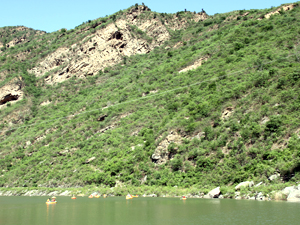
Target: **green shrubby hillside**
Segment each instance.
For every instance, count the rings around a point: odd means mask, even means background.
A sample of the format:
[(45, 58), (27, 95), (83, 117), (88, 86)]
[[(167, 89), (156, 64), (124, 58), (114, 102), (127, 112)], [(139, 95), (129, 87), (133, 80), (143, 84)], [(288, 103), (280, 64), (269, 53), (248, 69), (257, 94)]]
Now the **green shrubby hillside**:
[[(203, 21), (190, 21), (184, 29), (176, 30), (168, 29), (172, 38), (149, 53), (124, 58), (122, 62), (86, 79), (72, 78), (62, 83), (47, 86), (42, 77), (38, 78), (28, 72), (42, 58), (62, 46), (69, 46), (83, 39), (95, 29), (102, 29), (92, 24), (101, 23), (100, 27), (113, 22), (123, 15), (122, 11), (110, 16), (85, 23), (69, 31), (63, 30), (34, 36), (34, 30), (28, 30), (30, 41), (11, 48), (2, 47), (0, 55), (1, 87), (12, 79), (21, 76), (25, 98), (14, 104), (9, 103), (0, 109), (1, 132), (0, 141), (0, 187), (70, 187), (92, 185), (107, 187), (150, 186), (209, 188), (215, 186), (230, 186), (246, 180), (268, 184), (279, 185), (286, 182), (294, 183), (300, 180), (300, 119), (298, 111), (300, 106), (300, 51), (299, 47), (300, 31), (300, 8), (296, 2), (292, 10), (282, 11), (267, 19), (263, 16), (278, 9), (274, 8), (259, 10), (244, 10), (214, 15)], [(153, 157), (161, 143), (173, 133), (181, 137), (180, 141), (171, 143), (165, 148), (166, 163), (158, 163)], [(161, 14), (146, 11), (139, 19), (158, 17), (166, 23), (174, 16), (188, 18), (194, 13)], [(8, 37), (1, 37), (1, 43), (9, 43), (13, 27), (6, 27)], [(178, 72), (200, 60), (201, 66), (185, 72)], [(141, 30), (133, 26), (132, 32), (152, 41)], [(26, 59), (15, 61), (15, 55), (21, 52), (28, 52)], [(268, 181), (269, 176), (280, 173), (280, 180)]]

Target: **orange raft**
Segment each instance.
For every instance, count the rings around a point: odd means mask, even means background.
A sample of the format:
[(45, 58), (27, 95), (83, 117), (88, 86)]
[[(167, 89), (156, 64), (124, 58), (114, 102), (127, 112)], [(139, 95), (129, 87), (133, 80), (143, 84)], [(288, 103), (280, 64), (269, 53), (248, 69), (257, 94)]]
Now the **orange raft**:
[(76, 199), (76, 197), (74, 196), (72, 196), (71, 199)]

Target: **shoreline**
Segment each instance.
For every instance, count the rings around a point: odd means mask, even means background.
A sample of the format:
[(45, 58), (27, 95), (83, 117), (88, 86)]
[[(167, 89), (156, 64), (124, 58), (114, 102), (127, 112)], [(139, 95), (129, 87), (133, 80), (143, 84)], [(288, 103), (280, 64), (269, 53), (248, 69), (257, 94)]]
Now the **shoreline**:
[[(0, 187), (0, 196), (72, 196), (72, 195), (85, 197), (94, 194), (111, 196), (125, 196), (129, 193), (138, 195), (141, 197), (170, 197), (179, 198), (184, 195), (188, 198), (221, 199), (249, 200), (268, 201), (277, 201), (300, 202), (300, 185), (296, 186), (285, 187), (283, 190), (272, 190), (267, 193), (263, 191), (252, 190), (249, 188), (236, 191), (230, 190), (226, 193), (225, 189), (218, 187), (210, 191), (202, 192), (193, 188), (162, 187), (151, 187), (146, 186), (142, 187), (116, 187), (112, 188), (91, 186), (87, 187), (54, 188), (40, 187)], [(270, 186), (266, 188), (270, 191)]]

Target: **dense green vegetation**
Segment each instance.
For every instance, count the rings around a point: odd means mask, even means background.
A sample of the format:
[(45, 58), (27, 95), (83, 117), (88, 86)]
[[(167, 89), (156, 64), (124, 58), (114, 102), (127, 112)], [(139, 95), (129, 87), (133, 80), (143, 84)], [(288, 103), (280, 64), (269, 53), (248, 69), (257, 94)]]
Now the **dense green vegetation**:
[[(102, 20), (101, 27), (122, 16), (122, 12), (85, 23), (70, 31), (62, 30), (48, 34), (30, 36), (31, 41), (3, 50), (0, 56), (0, 71), (9, 71), (0, 80), (2, 86), (14, 77), (21, 76), (26, 96), (22, 101), (3, 107), (0, 112), (1, 129), (0, 144), (0, 187), (69, 187), (91, 185), (100, 185), (104, 187), (112, 187), (119, 183), (124, 186), (182, 187), (207, 188), (234, 184), (247, 180), (274, 184), (299, 181), (300, 177), (300, 119), (298, 111), (300, 106), (300, 55), (299, 51), (300, 29), (300, 6), (288, 11), (283, 11), (267, 20), (262, 16), (276, 9), (234, 11), (226, 14), (217, 14), (204, 21), (190, 22), (185, 29), (170, 31), (171, 39), (148, 54), (138, 55), (124, 58), (123, 62), (86, 79), (72, 79), (52, 86), (44, 84), (43, 79), (26, 72), (41, 59), (60, 47), (69, 46), (93, 33), (92, 25)], [(168, 148), (170, 159), (165, 164), (159, 165), (152, 161), (152, 155), (159, 144), (172, 130), (182, 136), (182, 144), (170, 144)], [(182, 73), (177, 72), (201, 58), (208, 58), (199, 68)], [(167, 22), (174, 15), (146, 12), (144, 17), (156, 16)], [(30, 51), (25, 61), (15, 61), (14, 54)], [(2, 37), (1, 42), (6, 43), (10, 40), (12, 27), (6, 27), (8, 37)], [(282, 179), (269, 182), (268, 177), (278, 172)], [(20, 110), (13, 124), (7, 122), (9, 116)], [(228, 107), (232, 112), (228, 117), (222, 118), (222, 114)], [(178, 17), (188, 17), (193, 13), (177, 12)], [(145, 35), (133, 26), (132, 31), (139, 35)], [(50, 105), (40, 106), (44, 101), (52, 101)], [(172, 47), (179, 42), (183, 42), (179, 48)], [(88, 27), (87, 32), (75, 33)], [(105, 114), (104, 120), (97, 119)], [(146, 175), (146, 182), (141, 182)]]

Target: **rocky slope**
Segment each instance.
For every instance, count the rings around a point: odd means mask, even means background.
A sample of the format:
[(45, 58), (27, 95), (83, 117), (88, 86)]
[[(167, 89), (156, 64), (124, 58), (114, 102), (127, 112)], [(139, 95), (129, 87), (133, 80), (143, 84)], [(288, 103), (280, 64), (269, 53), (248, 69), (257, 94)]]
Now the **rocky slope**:
[[(74, 76), (80, 78), (95, 75), (101, 70), (103, 71), (106, 67), (110, 67), (122, 61), (126, 57), (137, 54), (143, 54), (148, 53), (171, 38), (168, 29), (176, 30), (177, 29), (183, 29), (188, 23), (187, 18), (182, 20), (174, 15), (167, 23), (158, 18), (153, 18), (153, 14), (149, 12), (149, 8), (140, 5), (137, 9), (133, 8), (122, 17), (114, 22), (88, 36), (80, 42), (73, 45), (69, 48), (60, 48), (45, 58), (37, 67), (33, 68), (30, 72), (34, 73), (37, 77), (44, 76), (47, 72), (52, 75), (46, 75), (45, 80), (47, 84), (53, 84), (65, 81), (65, 80)], [(204, 13), (192, 14), (190, 21), (203, 21), (209, 17)], [(140, 18), (146, 14), (147, 18)], [(133, 33), (137, 30), (137, 34)], [(54, 69), (55, 71), (51, 73)]]

